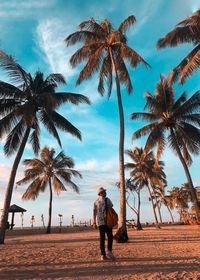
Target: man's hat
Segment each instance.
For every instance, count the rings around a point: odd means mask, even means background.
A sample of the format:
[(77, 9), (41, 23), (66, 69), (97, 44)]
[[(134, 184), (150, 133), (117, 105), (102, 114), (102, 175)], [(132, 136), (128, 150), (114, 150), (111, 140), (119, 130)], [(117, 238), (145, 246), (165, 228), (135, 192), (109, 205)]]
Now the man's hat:
[(101, 187), (97, 189), (97, 192), (98, 196), (101, 192), (105, 192), (107, 190), (102, 187)]

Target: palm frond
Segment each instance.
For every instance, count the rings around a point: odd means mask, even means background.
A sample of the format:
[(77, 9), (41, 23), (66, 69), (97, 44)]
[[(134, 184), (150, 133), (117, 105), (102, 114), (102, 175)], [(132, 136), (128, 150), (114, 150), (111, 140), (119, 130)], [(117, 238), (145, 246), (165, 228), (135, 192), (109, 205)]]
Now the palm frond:
[(80, 30), (85, 30), (93, 32), (94, 34), (98, 34), (99, 37), (104, 36), (105, 36), (105, 31), (102, 27), (100, 23), (99, 25), (93, 18), (90, 19), (83, 22), (79, 25)]
[(164, 148), (163, 145), (165, 144), (164, 137), (163, 129), (163, 125), (164, 124), (160, 123), (152, 129), (147, 139), (145, 147), (145, 151), (148, 152), (159, 143), (160, 144), (159, 149), (161, 150), (157, 150), (157, 154), (160, 155), (162, 152)]
[(84, 61), (87, 61), (92, 54), (103, 44), (101, 43), (96, 42), (92, 43), (85, 45), (79, 49), (71, 56), (70, 61), (71, 66), (74, 68), (79, 64)]
[(23, 100), (24, 98), (24, 94), (19, 88), (14, 86), (14, 85), (7, 83), (3, 81), (0, 81), (0, 98), (6, 98), (4, 97), (9, 98), (7, 97), (12, 98), (18, 98), (19, 100)]
[(164, 37), (160, 39), (159, 40), (157, 43), (157, 47), (158, 49), (163, 48), (167, 46), (174, 47), (180, 44), (185, 43), (195, 42), (196, 44), (196, 40), (199, 36), (199, 31), (198, 27), (194, 26), (187, 26), (179, 27), (179, 26), (175, 28)]
[(33, 150), (36, 155), (39, 153), (40, 147), (40, 143), (39, 139), (40, 133), (40, 129), (37, 121), (35, 118), (34, 125), (34, 130), (30, 136), (30, 143), (32, 144)]
[(44, 180), (44, 178), (41, 178), (39, 177), (37, 178), (30, 184), (25, 192), (22, 197), (23, 200), (31, 200), (29, 199), (35, 200), (38, 196), (41, 191), (44, 191), (47, 185), (47, 180)]
[(1, 119), (0, 120), (0, 138), (5, 134), (10, 133), (10, 132), (15, 125), (17, 124), (18, 120), (14, 111), (13, 111)]
[(123, 60), (120, 56), (117, 56), (115, 59), (115, 64), (116, 62), (118, 76), (121, 83), (125, 85), (126, 88), (128, 93), (130, 94), (131, 93), (133, 89), (131, 80), (127, 69), (125, 64)]
[(143, 63), (146, 67), (150, 67), (150, 65), (135, 51), (126, 45), (125, 44), (121, 44), (120, 49), (121, 54), (122, 58), (126, 59), (130, 64), (132, 68), (136, 68), (139, 63)]
[(57, 86), (58, 85), (66, 84), (66, 81), (63, 75), (59, 73), (52, 73), (54, 74), (50, 74), (46, 79), (47, 81)]
[(118, 29), (122, 34), (125, 34), (130, 27), (136, 23), (136, 19), (134, 15), (130, 15), (132, 16), (127, 17), (120, 25)]
[(200, 91), (198, 91), (195, 93), (186, 101), (174, 112), (174, 116), (176, 116), (176, 118), (181, 118), (182, 114), (184, 116), (192, 114), (197, 112), (198, 114), (200, 107)]
[[(180, 62), (178, 66), (177, 66), (170, 72), (169, 77), (169, 83), (171, 84), (177, 81), (179, 77), (179, 81), (182, 85), (185, 82), (186, 78), (190, 76), (199, 66), (200, 44), (198, 44), (184, 59)], [(189, 70), (188, 68), (189, 66)]]
[(156, 114), (141, 112), (136, 112), (138, 113), (133, 113), (130, 115), (130, 119), (133, 120), (139, 119), (151, 122), (151, 121), (155, 121), (159, 118), (158, 117)]
[(6, 142), (4, 146), (4, 152), (6, 156), (10, 156), (11, 155), (18, 150), (18, 148), (24, 135), (25, 130), (26, 126), (23, 120), (20, 120), (18, 123), (12, 130), (8, 135), (6, 139)]
[(53, 178), (53, 186), (56, 193), (58, 194), (62, 191), (67, 191), (67, 190), (62, 182), (58, 177), (54, 175)]
[(71, 34), (65, 39), (65, 41), (67, 44), (67, 46), (70, 46), (75, 44), (79, 42), (94, 41), (99, 39), (99, 38), (94, 32), (83, 30), (79, 31), (78, 31)]
[(80, 140), (82, 139), (81, 136), (81, 132), (66, 119), (61, 115), (58, 113), (54, 111), (53, 111), (51, 115), (52, 120), (54, 124), (56, 124), (57, 127), (62, 130), (67, 132), (76, 137)]
[(104, 46), (101, 46), (91, 55), (87, 63), (84, 67), (82, 71), (80, 73), (76, 83), (78, 85), (84, 80), (85, 80), (89, 79), (92, 75), (100, 69), (100, 66), (103, 58), (102, 57)]
[(14, 57), (9, 56), (2, 51), (0, 51), (0, 67), (7, 72), (7, 73), (13, 82), (21, 83), (26, 85), (27, 88), (28, 86), (29, 80), (29, 76), (23, 68), (18, 64), (17, 64), (13, 58)]
[(172, 109), (172, 111), (176, 111), (187, 99), (187, 93), (185, 92), (183, 92), (179, 98), (174, 102)]
[(61, 143), (60, 138), (58, 134), (57, 130), (54, 124), (56, 122), (52, 120), (52, 114), (49, 113), (49, 114), (43, 110), (39, 112), (39, 117), (41, 121), (50, 133), (51, 134), (55, 137), (59, 145), (62, 146)]
[(103, 61), (100, 72), (99, 73), (99, 80), (98, 91), (102, 96), (105, 90), (104, 86), (104, 82), (107, 81), (108, 95), (108, 99), (111, 95), (112, 85), (112, 66), (111, 59), (109, 55), (107, 55), (103, 60)]
[(75, 93), (63, 92), (58, 92), (53, 94), (52, 95), (52, 96), (55, 100), (56, 106), (54, 107), (58, 107), (63, 104), (67, 102), (67, 103), (71, 103), (75, 105), (83, 104), (87, 104), (90, 105), (91, 103), (89, 99), (89, 98), (84, 95)]
[(156, 122), (149, 124), (139, 129), (135, 132), (134, 132), (132, 136), (132, 140), (137, 139), (148, 134), (155, 129), (158, 125), (158, 123)]

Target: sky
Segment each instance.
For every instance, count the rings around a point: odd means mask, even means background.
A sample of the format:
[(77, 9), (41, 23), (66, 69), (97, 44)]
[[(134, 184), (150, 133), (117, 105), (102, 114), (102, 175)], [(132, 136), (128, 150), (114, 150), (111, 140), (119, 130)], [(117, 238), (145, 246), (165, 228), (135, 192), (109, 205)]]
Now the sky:
[[(161, 50), (156, 50), (156, 42), (173, 28), (180, 21), (190, 15), (200, 7), (197, 0), (107, 0), (79, 0), (70, 1), (66, 0), (0, 0), (0, 49), (13, 56), (24, 69), (32, 74), (39, 70), (47, 75), (51, 73), (62, 73), (67, 81), (64, 91), (84, 94), (90, 98), (92, 105), (81, 105), (77, 107), (72, 105), (64, 105), (59, 112), (74, 124), (82, 133), (82, 142), (71, 136), (59, 131), (62, 141), (62, 147), (65, 154), (73, 158), (75, 163), (75, 168), (82, 173), (83, 179), (76, 181), (80, 189), (80, 194), (75, 194), (69, 187), (67, 192), (63, 192), (58, 196), (54, 193), (53, 208), (53, 225), (58, 225), (58, 214), (63, 214), (63, 224), (71, 224), (71, 215), (74, 215), (76, 224), (80, 221), (89, 221), (92, 217), (93, 204), (96, 199), (96, 189), (101, 186), (107, 189), (108, 195), (113, 202), (115, 210), (119, 211), (119, 192), (115, 185), (119, 181), (118, 172), (118, 155), (119, 121), (115, 86), (113, 89), (111, 98), (101, 97), (97, 91), (97, 79), (96, 75), (76, 88), (75, 84), (81, 65), (73, 70), (69, 64), (69, 58), (79, 46), (66, 47), (64, 40), (69, 34), (76, 31), (79, 23), (92, 17), (101, 21), (107, 17), (117, 29), (122, 21), (130, 15), (135, 15), (137, 21), (127, 34), (129, 46), (135, 50), (152, 66), (149, 70), (142, 65), (130, 72), (134, 90), (130, 97), (122, 86), (122, 94), (125, 118), (125, 149), (132, 149), (136, 146), (143, 147), (146, 139), (131, 140), (132, 133), (144, 124), (138, 121), (130, 121), (130, 113), (143, 111), (145, 103), (145, 90), (153, 93), (161, 73), (167, 76), (171, 69), (176, 66), (187, 53), (194, 47), (189, 44), (174, 48), (168, 48)], [(21, 198), (27, 186), (14, 187), (11, 204), (16, 204), (28, 210), (24, 216), (24, 225), (29, 227), (32, 214), (35, 218), (35, 226), (42, 226), (41, 214), (43, 214), (47, 225), (49, 195), (48, 190), (44, 193), (40, 194), (36, 201), (23, 201)], [(183, 169), (177, 157), (167, 148), (162, 158), (164, 160), (168, 183), (167, 190), (169, 190), (174, 186), (181, 186), (186, 180)], [(3, 145), (6, 139), (0, 139), (0, 209), (3, 205), (6, 186), (13, 162), (14, 156), (6, 158), (3, 153)], [(199, 70), (182, 86), (175, 85), (177, 98), (184, 90), (190, 96), (198, 90), (198, 84)], [(141, 214), (142, 222), (153, 221), (152, 211), (145, 188), (142, 192), (142, 205)], [(45, 145), (52, 147), (59, 153), (61, 149), (52, 137), (43, 129), (41, 137), (41, 148)], [(194, 157), (191, 173), (195, 185), (199, 185), (199, 157)], [(24, 153), (23, 159), (35, 157), (29, 143)], [(22, 179), (24, 168), (22, 163), (19, 167), (16, 180)], [(163, 205), (162, 210), (164, 220), (170, 221), (169, 215)], [(128, 207), (127, 214), (128, 219), (136, 218)], [(16, 215), (16, 227), (21, 225), (20, 215)], [(8, 81), (4, 73), (0, 70), (0, 79)], [(127, 179), (130, 174), (126, 173)], [(174, 215), (178, 218), (175, 210)], [(129, 160), (125, 156), (125, 161)], [(129, 203), (133, 203), (133, 198)]]

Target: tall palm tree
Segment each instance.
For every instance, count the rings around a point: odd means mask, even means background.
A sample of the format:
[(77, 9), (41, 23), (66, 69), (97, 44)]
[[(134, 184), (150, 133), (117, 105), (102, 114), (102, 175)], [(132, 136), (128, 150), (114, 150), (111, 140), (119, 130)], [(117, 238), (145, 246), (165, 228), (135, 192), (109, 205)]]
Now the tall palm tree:
[(35, 153), (37, 154), (40, 148), (40, 122), (42, 123), (58, 142), (61, 147), (61, 141), (57, 131), (56, 127), (66, 132), (71, 134), (81, 140), (81, 135), (80, 131), (61, 115), (57, 111), (60, 105), (67, 102), (77, 105), (81, 103), (85, 103), (89, 104), (88, 98), (82, 95), (78, 94), (63, 92), (59, 93), (55, 91), (59, 84), (65, 84), (65, 81), (62, 75), (58, 74), (52, 74), (45, 78), (41, 72), (36, 72), (33, 77), (28, 73), (11, 57), (2, 52), (0, 54), (0, 66), (8, 75), (11, 78), (12, 84), (0, 81), (0, 138), (6, 135), (6, 142), (4, 146), (4, 151), (6, 156), (13, 155), (16, 151), (16, 156), (13, 164), (6, 191), (3, 212), (1, 217), (0, 232), (0, 244), (4, 243), (6, 224), (8, 216), (8, 211), (12, 196), (13, 187), (16, 175), (17, 169), (27, 142), (29, 141), (31, 144)]
[(99, 72), (99, 79), (98, 90), (101, 95), (103, 95), (105, 91), (105, 81), (107, 84), (108, 99), (110, 97), (112, 89), (113, 79), (113, 74), (115, 80), (116, 86), (118, 105), (120, 124), (119, 155), (119, 170), (120, 192), (120, 205), (119, 226), (117, 234), (115, 236), (116, 240), (120, 242), (127, 242), (128, 238), (126, 226), (126, 196), (125, 187), (124, 164), (124, 116), (120, 85), (124, 84), (129, 94), (132, 92), (132, 85), (128, 70), (125, 61), (128, 61), (131, 67), (135, 68), (139, 63), (143, 63), (146, 67), (148, 65), (141, 56), (127, 45), (126, 31), (136, 22), (134, 15), (130, 16), (121, 23), (118, 29), (114, 29), (110, 22), (106, 19), (101, 22), (97, 22), (93, 18), (83, 22), (79, 26), (79, 30), (68, 36), (65, 40), (68, 46), (73, 45), (79, 42), (83, 42), (83, 46), (74, 53), (70, 60), (71, 65), (75, 67), (79, 64), (86, 61), (86, 63), (77, 80), (77, 85), (81, 83), (82, 81), (90, 78), (95, 72)]
[(149, 194), (149, 198), (152, 204), (152, 207), (155, 220), (157, 226), (158, 228), (158, 222), (154, 201), (155, 194), (154, 190), (154, 186), (162, 184), (166, 184), (166, 179), (165, 181), (166, 176), (163, 170), (164, 163), (161, 161), (156, 162), (153, 152), (151, 151), (147, 153), (141, 148), (136, 147), (132, 150), (125, 150), (127, 151), (125, 153), (129, 156), (132, 161), (125, 164), (125, 168), (130, 170), (130, 174), (131, 178), (135, 184), (140, 186), (140, 189), (144, 187), (147, 187)]
[(25, 177), (16, 183), (19, 185), (30, 183), (25, 193), (23, 194), (22, 199), (27, 200), (35, 200), (38, 196), (40, 192), (44, 192), (48, 185), (50, 194), (49, 203), (49, 219), (47, 229), (47, 233), (51, 233), (52, 204), (53, 195), (52, 186), (58, 195), (61, 191), (65, 191), (67, 190), (65, 186), (66, 185), (70, 186), (75, 192), (79, 193), (79, 188), (72, 180), (72, 176), (77, 176), (82, 177), (80, 173), (74, 169), (74, 163), (72, 159), (68, 157), (67, 158), (63, 152), (61, 152), (55, 157), (55, 150), (49, 148), (45, 146), (41, 151), (40, 156), (41, 159), (33, 158), (35, 159), (28, 159), (24, 160), (25, 170)]
[(194, 94), (188, 99), (185, 91), (176, 101), (175, 99), (173, 87), (168, 82), (164, 76), (161, 76), (161, 80), (157, 85), (154, 96), (147, 92), (146, 95), (146, 103), (145, 108), (149, 112), (134, 113), (130, 116), (132, 120), (139, 119), (145, 120), (150, 123), (133, 133), (133, 139), (137, 139), (145, 135), (148, 135), (145, 150), (148, 151), (157, 145), (157, 151), (156, 158), (160, 157), (167, 143), (169, 143), (170, 148), (177, 154), (182, 164), (188, 181), (188, 185), (191, 192), (192, 198), (196, 211), (196, 215), (198, 216), (200, 210), (195, 190), (189, 170), (188, 166), (192, 163), (192, 159), (189, 153), (197, 154), (199, 153), (200, 143), (200, 116), (199, 112), (200, 104), (200, 93), (199, 91)]
[(171, 83), (178, 79), (180, 83), (184, 83), (187, 78), (192, 75), (192, 73), (200, 67), (200, 9), (199, 9), (191, 16), (178, 23), (175, 28), (164, 37), (159, 40), (157, 44), (157, 48), (162, 48), (167, 46), (174, 47), (180, 44), (187, 43), (191, 43), (194, 45), (194, 49), (182, 60), (178, 66), (176, 66), (170, 74), (169, 79), (170, 83)]

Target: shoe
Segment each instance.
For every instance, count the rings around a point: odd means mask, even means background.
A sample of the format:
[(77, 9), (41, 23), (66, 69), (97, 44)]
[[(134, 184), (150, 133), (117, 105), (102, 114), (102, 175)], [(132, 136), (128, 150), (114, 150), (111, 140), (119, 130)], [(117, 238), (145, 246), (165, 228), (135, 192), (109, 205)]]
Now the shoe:
[(109, 259), (105, 256), (107, 255), (101, 255), (101, 261), (102, 261)]
[(107, 257), (112, 260), (113, 260), (114, 262), (115, 258), (112, 252), (110, 251), (107, 252)]

